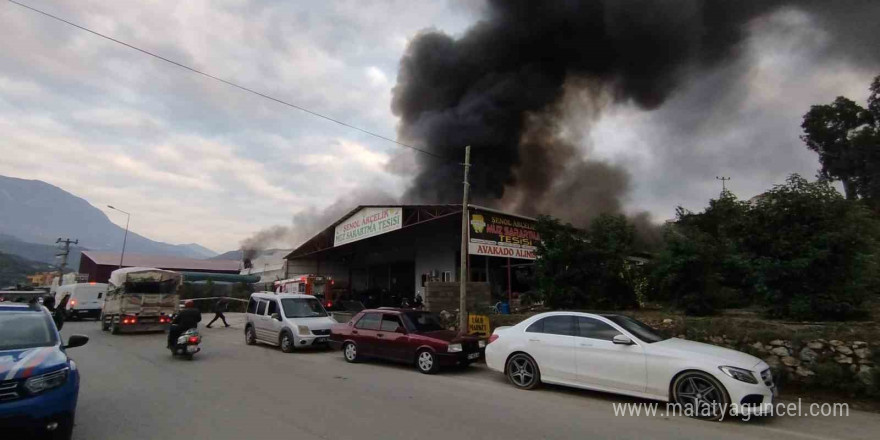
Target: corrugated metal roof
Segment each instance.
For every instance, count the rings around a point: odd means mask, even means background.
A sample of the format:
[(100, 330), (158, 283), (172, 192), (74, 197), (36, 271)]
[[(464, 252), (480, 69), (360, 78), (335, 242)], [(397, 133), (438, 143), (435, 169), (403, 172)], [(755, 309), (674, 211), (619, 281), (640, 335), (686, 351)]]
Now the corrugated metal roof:
[[(240, 262), (235, 260), (203, 260), (169, 256), (136, 254), (126, 253), (124, 256), (123, 267), (148, 267), (171, 270), (185, 270), (218, 271), (234, 273), (238, 273), (240, 269)], [(82, 256), (88, 258), (98, 265), (119, 266), (120, 254), (112, 252), (82, 251)]]
[[(448, 207), (457, 208), (460, 213), (462, 204), (387, 204), (385, 205), (359, 205), (331, 224), (326, 228), (308, 240), (304, 242), (284, 257), (286, 259), (292, 258), (297, 252), (304, 248), (310, 243), (316, 240), (323, 235), (334, 231), (337, 226), (350, 217), (362, 209), (367, 208), (399, 207), (404, 208), (413, 208)], [(468, 204), (469, 209), (478, 209), (511, 216), (529, 220), (536, 221), (534, 218), (507, 212), (472, 204)]]

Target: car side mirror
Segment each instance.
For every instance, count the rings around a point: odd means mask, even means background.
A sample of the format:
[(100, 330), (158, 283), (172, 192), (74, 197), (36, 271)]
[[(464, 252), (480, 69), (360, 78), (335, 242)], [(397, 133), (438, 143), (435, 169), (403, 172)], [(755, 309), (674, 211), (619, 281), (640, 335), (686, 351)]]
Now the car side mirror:
[(72, 348), (79, 347), (85, 345), (89, 341), (89, 337), (84, 335), (71, 335), (67, 343), (63, 348)]
[(634, 345), (634, 342), (628, 337), (624, 335), (620, 334), (613, 337), (612, 341), (614, 344), (623, 345)]
[(273, 313), (270, 315), (272, 319), (279, 320), (280, 322), (281, 318), (280, 315), (277, 313)]

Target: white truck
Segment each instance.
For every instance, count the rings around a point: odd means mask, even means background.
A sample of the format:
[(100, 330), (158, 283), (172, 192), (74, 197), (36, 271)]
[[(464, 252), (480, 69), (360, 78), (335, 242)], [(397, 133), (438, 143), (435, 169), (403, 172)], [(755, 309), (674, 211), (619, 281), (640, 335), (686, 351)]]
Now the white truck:
[(133, 267), (115, 270), (111, 273), (101, 318), (103, 331), (109, 330), (113, 333), (143, 331), (164, 331), (169, 327), (172, 317), (179, 309), (179, 298), (178, 289), (184, 277), (179, 273), (155, 268)]
[(56, 306), (61, 305), (64, 297), (68, 297), (64, 311), (65, 319), (81, 319), (87, 317), (100, 318), (106, 292), (108, 288), (108, 284), (90, 282), (92, 283), (83, 283), (69, 284), (56, 287), (54, 296)]

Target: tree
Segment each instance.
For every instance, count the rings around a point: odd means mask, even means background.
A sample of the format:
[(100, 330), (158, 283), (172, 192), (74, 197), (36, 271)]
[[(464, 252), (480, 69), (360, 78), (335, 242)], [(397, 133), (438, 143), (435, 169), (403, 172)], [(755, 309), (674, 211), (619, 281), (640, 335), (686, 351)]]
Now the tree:
[(693, 213), (678, 207), (676, 224), (667, 227), (665, 234), (666, 247), (653, 262), (651, 270), (651, 288), (649, 292), (654, 299), (670, 302), (692, 315), (708, 315), (720, 308), (747, 304), (752, 301), (749, 281), (754, 278), (749, 257), (742, 251), (741, 240), (744, 235), (750, 204), (737, 200), (732, 193), (725, 191), (718, 199), (710, 200), (709, 206), (702, 213)]
[(868, 109), (863, 108), (853, 101), (844, 97), (838, 97), (832, 104), (812, 106), (809, 112), (804, 115), (802, 127), (805, 133), (801, 138), (806, 144), (808, 148), (818, 153), (821, 165), (820, 176), (827, 179), (842, 181), (847, 199), (863, 198), (876, 207), (880, 206), (880, 156), (877, 150), (880, 149), (880, 74), (874, 80), (870, 88), (871, 94), (868, 99)]
[(880, 226), (870, 211), (861, 203), (845, 199), (825, 180), (810, 182), (796, 174), (789, 177), (784, 185), (779, 185), (762, 195), (750, 212), (742, 246), (754, 262), (755, 273), (754, 288), (771, 315), (808, 319), (847, 319), (860, 314), (864, 300), (870, 292), (876, 292), (878, 285), (877, 253), (880, 242)]
[(539, 217), (537, 229), (542, 238), (537, 250), (536, 276), (542, 297), (547, 304), (555, 308), (570, 308), (615, 309), (637, 305), (632, 273), (628, 268), (627, 257), (631, 254), (635, 233), (634, 226), (628, 222), (624, 216), (604, 214), (592, 221), (588, 230), (581, 230), (547, 216)]
[(666, 247), (654, 261), (650, 292), (655, 299), (672, 302), (690, 314), (710, 314), (719, 308), (754, 304), (763, 306), (771, 316), (804, 319), (847, 319), (860, 315), (866, 295), (878, 289), (877, 253), (880, 242), (880, 224), (861, 201), (845, 199), (825, 178), (812, 183), (797, 175), (792, 175), (786, 181), (748, 203), (739, 202), (728, 192), (710, 203), (704, 212), (692, 213), (679, 208), (676, 223), (666, 230)]

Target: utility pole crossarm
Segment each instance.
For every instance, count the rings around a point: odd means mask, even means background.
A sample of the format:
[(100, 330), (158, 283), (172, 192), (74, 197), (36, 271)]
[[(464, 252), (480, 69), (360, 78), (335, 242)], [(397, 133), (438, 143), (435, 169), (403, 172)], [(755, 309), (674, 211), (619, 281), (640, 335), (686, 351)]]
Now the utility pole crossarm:
[(56, 244), (61, 244), (62, 246), (57, 256), (61, 257), (61, 262), (58, 268), (58, 284), (60, 287), (63, 283), (63, 271), (67, 265), (67, 261), (70, 251), (70, 246), (71, 244), (75, 245), (78, 244), (78, 239), (72, 240), (69, 238), (63, 239), (59, 237), (56, 241)]
[(727, 192), (726, 187), (726, 182), (732, 179), (729, 177), (722, 177), (716, 176), (716, 180), (720, 180), (722, 183), (722, 193), (726, 193)]

